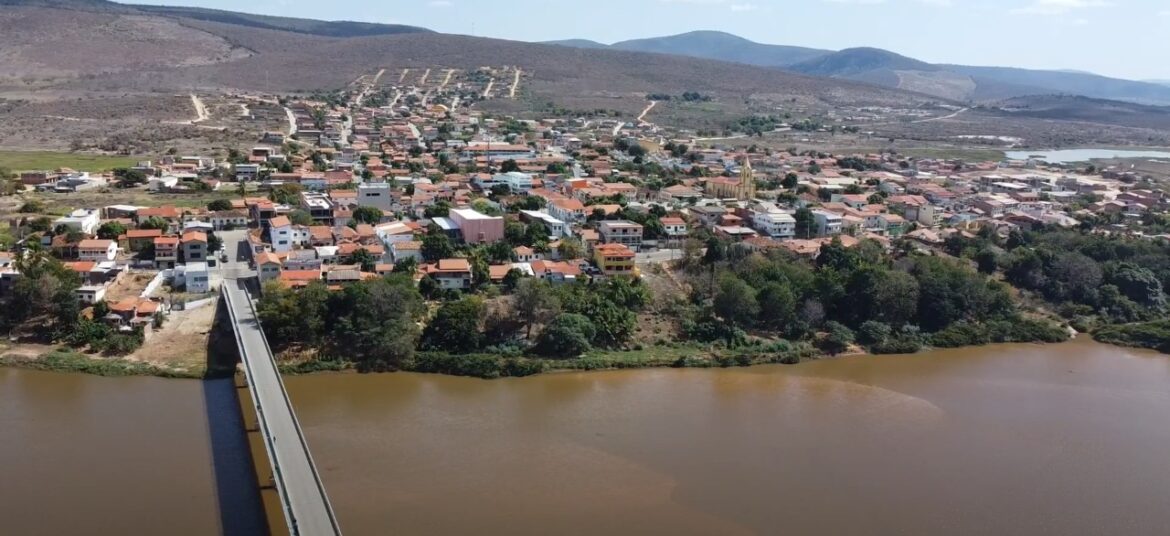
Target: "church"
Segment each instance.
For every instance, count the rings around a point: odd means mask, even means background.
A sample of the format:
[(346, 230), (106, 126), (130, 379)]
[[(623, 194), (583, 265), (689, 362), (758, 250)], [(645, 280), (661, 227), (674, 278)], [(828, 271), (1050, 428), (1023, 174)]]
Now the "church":
[(745, 156), (738, 180), (730, 178), (721, 177), (710, 179), (706, 182), (705, 188), (707, 195), (720, 199), (732, 199), (744, 201), (754, 199), (756, 192), (754, 173), (749, 158)]

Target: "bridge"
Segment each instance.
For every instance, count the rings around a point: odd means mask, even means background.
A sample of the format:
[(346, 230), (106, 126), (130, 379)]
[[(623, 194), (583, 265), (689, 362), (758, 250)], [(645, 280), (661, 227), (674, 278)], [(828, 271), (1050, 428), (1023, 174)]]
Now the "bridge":
[[(247, 289), (247, 283), (254, 280), (250, 271), (231, 261), (223, 265), (222, 272), (225, 277), (220, 290), (234, 328), (235, 338), (244, 368), (247, 385), (251, 392), (259, 430), (270, 461), (274, 483), (291, 536), (339, 536), (341, 531), (280, 375), (276, 362), (260, 325), (253, 301)], [(225, 239), (225, 244), (236, 243)]]

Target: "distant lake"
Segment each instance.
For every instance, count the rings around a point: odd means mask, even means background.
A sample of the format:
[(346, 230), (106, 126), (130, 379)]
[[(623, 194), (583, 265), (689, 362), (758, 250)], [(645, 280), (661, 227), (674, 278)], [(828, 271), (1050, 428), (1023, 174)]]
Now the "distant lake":
[(1071, 149), (1067, 150), (1006, 151), (1007, 159), (1018, 160), (1033, 158), (1055, 164), (1086, 162), (1095, 159), (1128, 158), (1165, 158), (1170, 159), (1170, 152), (1164, 151), (1145, 151), (1102, 149)]

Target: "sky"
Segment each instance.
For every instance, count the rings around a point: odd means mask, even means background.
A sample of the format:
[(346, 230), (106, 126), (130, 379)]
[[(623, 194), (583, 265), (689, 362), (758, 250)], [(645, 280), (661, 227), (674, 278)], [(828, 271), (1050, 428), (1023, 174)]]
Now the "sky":
[(763, 43), (834, 49), (863, 46), (883, 48), (927, 62), (1087, 71), (1120, 78), (1170, 80), (1170, 65), (1164, 54), (1170, 50), (1170, 0), (329, 0), (255, 0), (242, 5), (238, 0), (145, 0), (139, 3), (195, 6), (272, 15), (415, 25), (442, 32), (529, 41), (583, 38), (608, 43), (628, 39), (668, 35), (697, 30), (721, 30)]

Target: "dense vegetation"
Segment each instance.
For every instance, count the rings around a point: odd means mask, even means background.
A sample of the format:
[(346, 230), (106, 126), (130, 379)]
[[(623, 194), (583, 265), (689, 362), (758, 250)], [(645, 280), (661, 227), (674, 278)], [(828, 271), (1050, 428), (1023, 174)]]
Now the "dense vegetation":
[(825, 352), (838, 353), (856, 341), (877, 353), (913, 352), (925, 345), (946, 347), (997, 342), (1066, 340), (1067, 334), (1057, 325), (1025, 317), (1010, 295), (1008, 286), (981, 274), (962, 263), (937, 257), (913, 256), (899, 258), (886, 254), (878, 243), (867, 241), (848, 249), (836, 240), (824, 246), (815, 262), (798, 259), (785, 252), (753, 255), (737, 244), (729, 247), (712, 239), (703, 258), (691, 257), (686, 261), (695, 288), (685, 326), (687, 336), (696, 340), (724, 339), (730, 346), (746, 341), (749, 333), (792, 340), (814, 340)]
[[(552, 286), (543, 280), (528, 278), (515, 281), (510, 297), (491, 306), (482, 296), (441, 294), (446, 299), (430, 312), (419, 290), (407, 274), (392, 274), (387, 277), (360, 282), (333, 293), (319, 282), (295, 291), (272, 282), (265, 287), (258, 312), (272, 347), (278, 350), (309, 348), (318, 350), (320, 359), (351, 362), (362, 370), (464, 371), (475, 376), (479, 367), (504, 367), (503, 376), (538, 371), (514, 359), (526, 355), (559, 358), (576, 357), (592, 349), (615, 349), (624, 347), (636, 327), (635, 312), (644, 307), (650, 297), (644, 286), (620, 279), (600, 284), (583, 283)], [(491, 354), (491, 365), (479, 356)], [(535, 328), (543, 328), (537, 336)]]
[(973, 238), (956, 237), (947, 242), (947, 246), (951, 253), (973, 259), (984, 273), (1001, 272), (1005, 280), (1043, 302), (1081, 331), (1093, 331), (1095, 339), (1105, 342), (1165, 350), (1170, 350), (1170, 334), (1163, 319), (1167, 311), (1166, 287), (1170, 282), (1170, 246), (1167, 242), (1061, 229), (1040, 229), (1030, 232), (1013, 232), (1004, 241), (989, 232)]

